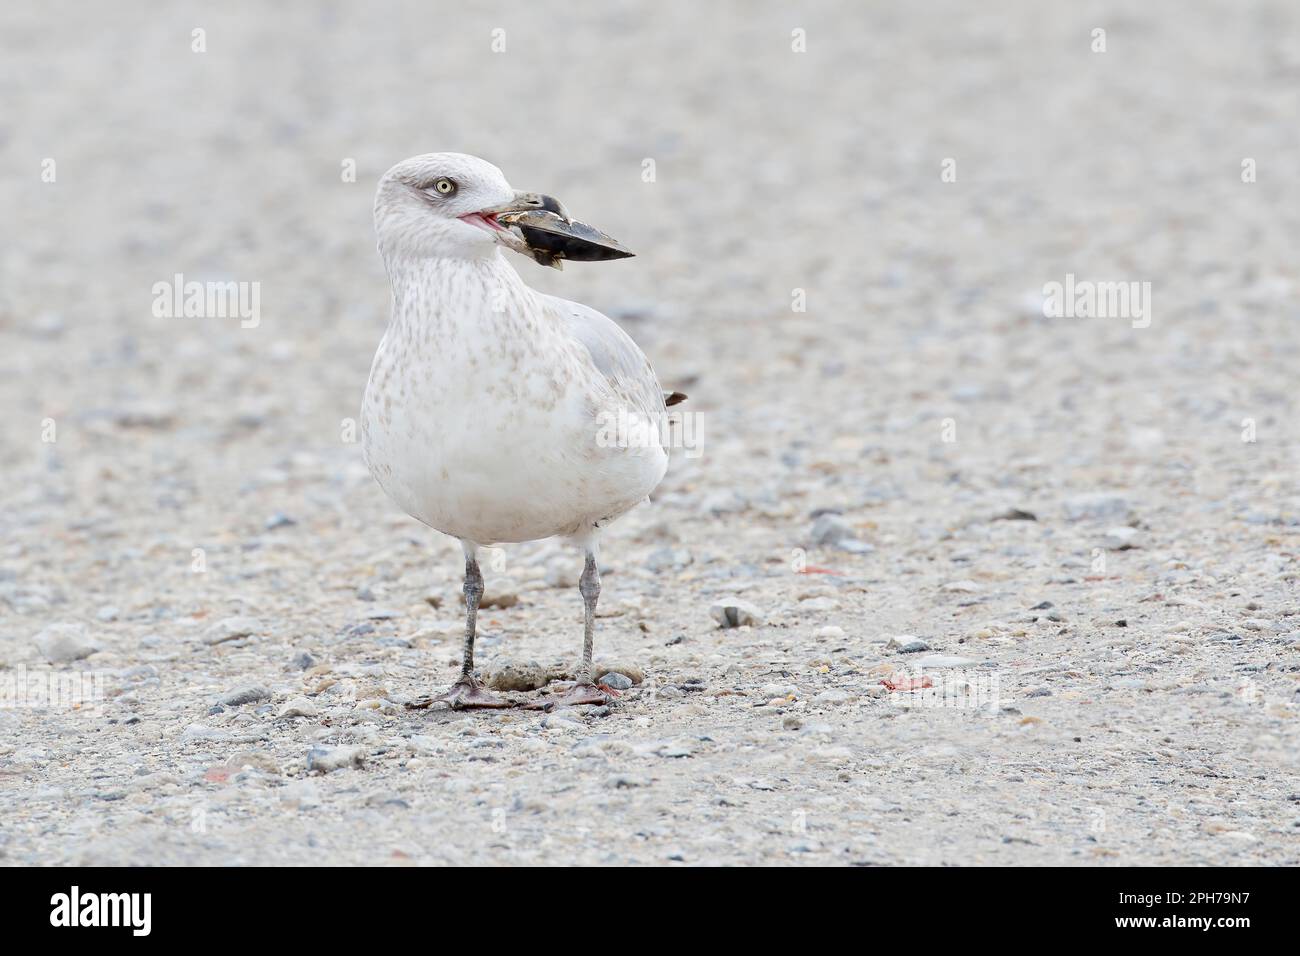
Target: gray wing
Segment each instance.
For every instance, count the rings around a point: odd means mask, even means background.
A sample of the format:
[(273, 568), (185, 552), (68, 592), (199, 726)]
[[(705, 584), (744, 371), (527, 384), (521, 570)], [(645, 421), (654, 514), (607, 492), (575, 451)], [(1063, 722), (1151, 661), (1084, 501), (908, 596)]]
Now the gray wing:
[(649, 362), (635, 342), (612, 320), (589, 306), (547, 295), (551, 308), (566, 320), (571, 334), (586, 347), (596, 368), (604, 375), (613, 391), (637, 409), (654, 418), (666, 413), (664, 394)]

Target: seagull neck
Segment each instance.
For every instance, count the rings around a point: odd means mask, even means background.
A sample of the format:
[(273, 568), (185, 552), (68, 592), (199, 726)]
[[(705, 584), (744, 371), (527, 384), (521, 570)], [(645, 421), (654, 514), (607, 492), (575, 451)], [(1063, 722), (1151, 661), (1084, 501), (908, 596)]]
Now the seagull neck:
[(525, 284), (517, 272), (497, 251), (493, 255), (474, 258), (442, 257), (425, 258), (405, 257), (386, 258), (385, 262), (392, 287), (394, 304), (393, 320), (405, 315), (418, 319), (428, 313), (449, 309), (470, 314), (483, 309), (499, 313), (535, 298), (537, 294)]

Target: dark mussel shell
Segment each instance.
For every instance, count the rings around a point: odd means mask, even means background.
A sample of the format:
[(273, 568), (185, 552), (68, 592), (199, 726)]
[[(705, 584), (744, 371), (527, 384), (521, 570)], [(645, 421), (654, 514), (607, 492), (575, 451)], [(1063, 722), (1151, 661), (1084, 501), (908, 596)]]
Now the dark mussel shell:
[(531, 211), (499, 217), (499, 221), (516, 229), (540, 263), (556, 258), (577, 261), (601, 261), (631, 257), (635, 254), (609, 236), (589, 225), (575, 220), (566, 221), (554, 213), (543, 211)]

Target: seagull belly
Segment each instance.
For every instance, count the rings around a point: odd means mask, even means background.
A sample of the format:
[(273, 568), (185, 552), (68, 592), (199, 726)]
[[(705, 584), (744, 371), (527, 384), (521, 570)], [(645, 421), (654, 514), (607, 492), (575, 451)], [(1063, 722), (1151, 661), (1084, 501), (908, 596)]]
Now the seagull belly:
[(625, 513), (646, 497), (663, 477), (668, 456), (655, 438), (628, 447), (602, 440), (599, 424), (611, 411), (611, 397), (590, 381), (581, 352), (563, 336), (513, 335), (482, 335), (461, 339), (437, 352), (382, 342), (366, 394), (362, 423), (364, 453), (369, 470), (388, 495), (411, 516), (444, 533), (481, 544), (516, 542), (578, 533)]

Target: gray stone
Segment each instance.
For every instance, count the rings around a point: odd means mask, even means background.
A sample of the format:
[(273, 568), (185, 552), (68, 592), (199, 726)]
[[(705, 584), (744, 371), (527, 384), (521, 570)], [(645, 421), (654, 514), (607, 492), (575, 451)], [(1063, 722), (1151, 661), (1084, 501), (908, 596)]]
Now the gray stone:
[(666, 743), (654, 750), (655, 754), (663, 758), (676, 759), (691, 757), (694, 751), (688, 741), (675, 741)]
[(1066, 516), (1070, 521), (1090, 520), (1094, 521), (1107, 520), (1127, 520), (1131, 513), (1131, 505), (1125, 497), (1113, 493), (1099, 492), (1076, 495), (1066, 499), (1063, 503)]
[(235, 689), (221, 699), (222, 704), (232, 707), (269, 700), (273, 696), (271, 690), (261, 685), (251, 685)]
[(552, 678), (552, 672), (535, 661), (522, 662), (503, 660), (495, 663), (485, 675), (485, 683), (492, 689), (500, 691), (529, 691), (543, 688)]
[(340, 746), (334, 747), (318, 746), (312, 748), (307, 755), (307, 769), (309, 773), (326, 773), (347, 768), (361, 768), (364, 764), (365, 755), (361, 748), (352, 746)]
[(309, 698), (299, 696), (291, 699), (283, 706), (277, 714), (277, 718), (283, 719), (295, 717), (316, 717), (319, 713), (319, 709)]
[(815, 519), (810, 534), (810, 540), (813, 545), (836, 545), (842, 540), (854, 538), (852, 527), (838, 515), (833, 513), (823, 513)]
[(213, 624), (209, 629), (203, 640), (205, 644), (214, 645), (256, 635), (261, 631), (261, 623), (254, 618), (246, 616), (235, 616), (226, 618)]
[(1026, 509), (1016, 507), (1012, 507), (994, 515), (991, 520), (996, 521), (1037, 521), (1038, 519), (1034, 513)]
[(67, 663), (86, 658), (100, 649), (100, 645), (88, 634), (83, 624), (72, 622), (50, 624), (35, 636), (36, 647), (45, 659), (52, 663)]
[(741, 600), (732, 598), (714, 603), (710, 608), (710, 613), (714, 620), (723, 628), (733, 628), (741, 626), (760, 626), (764, 620), (764, 613), (752, 604)]
[(600, 674), (607, 674), (612, 673), (619, 674), (627, 678), (634, 685), (641, 685), (645, 678), (643, 669), (635, 664), (628, 662), (613, 660), (597, 660), (594, 664), (593, 673)]
[(202, 741), (223, 741), (229, 738), (229, 733), (199, 724), (190, 724), (182, 733), (180, 738), (182, 743)]
[(915, 653), (930, 650), (930, 645), (925, 641), (910, 635), (901, 635), (890, 638), (886, 645), (886, 649), (895, 650), (901, 653)]
[(606, 778), (605, 785), (613, 789), (625, 789), (644, 788), (652, 785), (651, 778), (620, 773), (612, 775)]
[(813, 700), (813, 703), (825, 705), (832, 705), (845, 703), (852, 699), (852, 695), (845, 691), (840, 689), (828, 689), (816, 695)]
[(577, 720), (568, 712), (549, 714), (543, 718), (540, 724), (541, 728), (552, 729), (569, 729), (584, 728), (585, 726), (581, 721)]
[(843, 518), (836, 514), (827, 512), (819, 515), (814, 521), (809, 537), (813, 546), (829, 546), (853, 553), (869, 553), (874, 550), (873, 546), (857, 539), (853, 529)]

